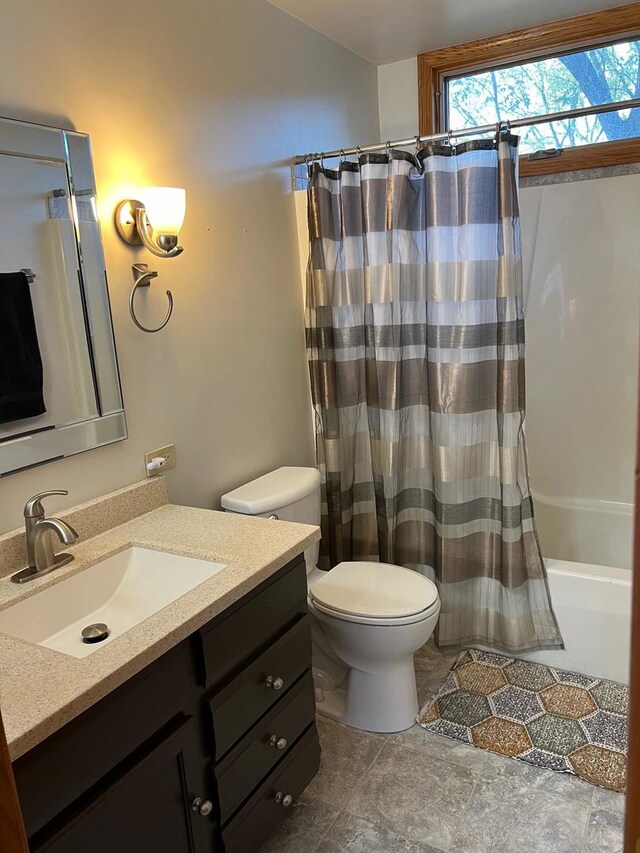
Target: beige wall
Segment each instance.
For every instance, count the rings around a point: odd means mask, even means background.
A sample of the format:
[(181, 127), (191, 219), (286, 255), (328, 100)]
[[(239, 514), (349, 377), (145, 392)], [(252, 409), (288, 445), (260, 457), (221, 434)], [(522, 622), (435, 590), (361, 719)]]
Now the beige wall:
[(378, 66), (379, 112), (381, 140), (390, 140), (408, 138), (418, 133), (418, 100), (417, 57)]
[[(0, 480), (0, 531), (20, 524), (23, 501), (38, 489), (69, 488), (70, 497), (49, 501), (50, 511), (76, 503), (141, 478), (143, 451), (175, 441), (179, 467), (167, 476), (172, 501), (213, 507), (224, 490), (280, 464), (308, 464), (313, 460), (307, 390), (295, 217), (288, 162), (293, 153), (333, 148), (379, 137), (376, 69), (262, 0), (104, 0), (6, 0), (0, 36), (0, 115), (74, 127), (91, 134), (100, 196), (103, 233), (130, 436), (128, 441)], [(172, 260), (155, 259), (125, 247), (115, 235), (110, 221), (115, 202), (140, 185), (173, 185), (187, 187), (187, 218), (182, 236), (184, 255)], [(172, 288), (177, 305), (167, 330), (154, 336), (140, 333), (128, 318), (127, 301), (134, 261), (148, 261), (160, 274), (140, 311), (149, 323), (164, 313), (164, 289)]]

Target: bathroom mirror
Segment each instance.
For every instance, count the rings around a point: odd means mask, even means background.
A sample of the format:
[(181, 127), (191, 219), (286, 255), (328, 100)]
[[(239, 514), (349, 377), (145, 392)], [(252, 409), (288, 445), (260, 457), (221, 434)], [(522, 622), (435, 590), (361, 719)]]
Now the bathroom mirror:
[(0, 477), (38, 465), (127, 438), (101, 236), (96, 210), (96, 191), (89, 138), (86, 134), (0, 118), (0, 345)]

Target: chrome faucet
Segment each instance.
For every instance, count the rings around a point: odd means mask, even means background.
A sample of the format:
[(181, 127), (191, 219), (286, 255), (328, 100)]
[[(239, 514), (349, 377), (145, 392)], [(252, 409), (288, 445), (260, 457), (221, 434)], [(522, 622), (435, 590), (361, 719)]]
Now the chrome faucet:
[(53, 490), (37, 494), (29, 499), (25, 505), (24, 511), (28, 566), (12, 576), (11, 580), (16, 583), (23, 583), (42, 576), (57, 568), (64, 566), (73, 560), (73, 555), (65, 553), (55, 555), (51, 533), (55, 532), (63, 544), (69, 545), (77, 541), (79, 534), (69, 525), (58, 518), (45, 518), (45, 512), (40, 500), (52, 495), (68, 495), (68, 490)]

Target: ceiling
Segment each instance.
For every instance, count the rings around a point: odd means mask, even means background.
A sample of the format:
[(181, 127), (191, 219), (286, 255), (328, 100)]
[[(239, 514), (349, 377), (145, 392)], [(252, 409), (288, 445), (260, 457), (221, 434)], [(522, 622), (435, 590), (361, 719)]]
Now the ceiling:
[(274, 5), (374, 64), (378, 65), (412, 57), (425, 51), (593, 11), (624, 5), (623, 0), (545, 0), (441, 0), (267, 0)]

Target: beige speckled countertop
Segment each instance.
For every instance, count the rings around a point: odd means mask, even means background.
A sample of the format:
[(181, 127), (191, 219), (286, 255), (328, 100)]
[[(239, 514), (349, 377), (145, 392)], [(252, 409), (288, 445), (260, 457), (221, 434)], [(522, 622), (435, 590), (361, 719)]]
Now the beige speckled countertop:
[(311, 526), (173, 505), (165, 505), (66, 549), (74, 553), (75, 559), (71, 564), (29, 584), (17, 586), (5, 578), (0, 579), (0, 610), (68, 577), (103, 558), (132, 545), (225, 563), (226, 568), (154, 615), (85, 658), (79, 659), (30, 643), (0, 633), (0, 702), (11, 758), (17, 758), (85, 710), (224, 610), (283, 566), (321, 536), (319, 529)]

